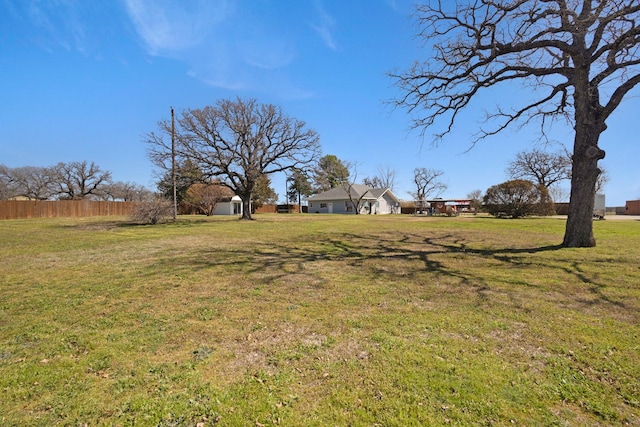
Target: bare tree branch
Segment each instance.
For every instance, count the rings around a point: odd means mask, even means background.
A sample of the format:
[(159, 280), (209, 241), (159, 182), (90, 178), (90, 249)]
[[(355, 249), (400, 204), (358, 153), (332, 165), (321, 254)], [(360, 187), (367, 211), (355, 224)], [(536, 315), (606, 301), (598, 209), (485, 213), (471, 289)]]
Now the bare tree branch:
[(517, 154), (515, 159), (509, 165), (507, 169), (507, 174), (513, 179), (530, 180), (549, 189), (548, 188), (561, 181), (570, 179), (571, 175), (571, 158), (565, 153), (550, 153), (538, 150), (533, 150), (529, 152), (524, 151)]

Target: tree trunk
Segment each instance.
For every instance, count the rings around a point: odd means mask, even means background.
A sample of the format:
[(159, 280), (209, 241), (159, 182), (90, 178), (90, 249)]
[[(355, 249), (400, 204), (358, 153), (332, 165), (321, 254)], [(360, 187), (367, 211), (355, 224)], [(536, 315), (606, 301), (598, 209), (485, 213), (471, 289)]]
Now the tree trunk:
[(238, 195), (241, 196), (243, 209), (242, 210), (242, 215), (241, 219), (244, 220), (252, 220), (251, 209), (251, 194), (247, 195), (246, 194), (242, 195)]
[[(569, 211), (563, 243), (564, 247), (594, 247), (596, 243), (593, 233), (593, 225), (594, 189), (595, 184), (590, 184), (591, 179), (585, 179), (585, 177), (578, 175), (576, 168), (578, 162), (574, 161), (574, 171), (571, 182), (571, 191)], [(586, 161), (582, 161), (582, 169), (587, 169)]]
[[(599, 90), (597, 86), (592, 86), (590, 82), (589, 58), (584, 55), (577, 55), (573, 57), (575, 65), (574, 82), (575, 135), (572, 159), (571, 189), (569, 211), (563, 243), (563, 247), (594, 247), (596, 243), (593, 233), (593, 212), (596, 182), (598, 177), (601, 172), (597, 165), (598, 160), (605, 158), (605, 152), (598, 147), (599, 137), (606, 128), (599, 96)], [(584, 34), (574, 37), (575, 44), (582, 46), (581, 52), (587, 52)]]
[(572, 158), (572, 168), (571, 187), (569, 211), (563, 243), (563, 247), (594, 247), (596, 243), (593, 233), (593, 213), (596, 181), (601, 172), (596, 163), (605, 156), (605, 152), (598, 147), (599, 136), (604, 129), (604, 124), (598, 124), (597, 119), (592, 120), (576, 121), (576, 134), (574, 144), (574, 150)]

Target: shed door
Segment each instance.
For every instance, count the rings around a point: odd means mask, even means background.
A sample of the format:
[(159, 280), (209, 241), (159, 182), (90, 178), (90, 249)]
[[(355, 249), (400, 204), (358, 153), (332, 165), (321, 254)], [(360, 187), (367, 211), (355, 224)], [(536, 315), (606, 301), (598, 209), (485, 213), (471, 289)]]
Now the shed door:
[(332, 202), (328, 202), (328, 213), (333, 213), (333, 204)]

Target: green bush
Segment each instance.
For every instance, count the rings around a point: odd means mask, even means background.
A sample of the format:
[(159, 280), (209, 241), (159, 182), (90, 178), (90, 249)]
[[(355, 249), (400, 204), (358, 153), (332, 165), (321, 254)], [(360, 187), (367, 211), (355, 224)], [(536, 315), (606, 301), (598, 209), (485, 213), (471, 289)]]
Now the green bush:
[(484, 205), (484, 210), (496, 217), (505, 217), (518, 218), (533, 215), (550, 215), (554, 213), (553, 204), (546, 188), (542, 186), (537, 186), (531, 181), (518, 179), (509, 181), (490, 187), (487, 191), (483, 199)]

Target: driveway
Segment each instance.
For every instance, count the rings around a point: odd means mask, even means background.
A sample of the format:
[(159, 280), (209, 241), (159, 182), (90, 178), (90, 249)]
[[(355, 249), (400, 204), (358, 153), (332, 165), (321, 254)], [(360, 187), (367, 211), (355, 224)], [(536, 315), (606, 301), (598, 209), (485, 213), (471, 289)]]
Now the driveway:
[(606, 215), (605, 218), (607, 220), (633, 220), (640, 221), (640, 215)]

